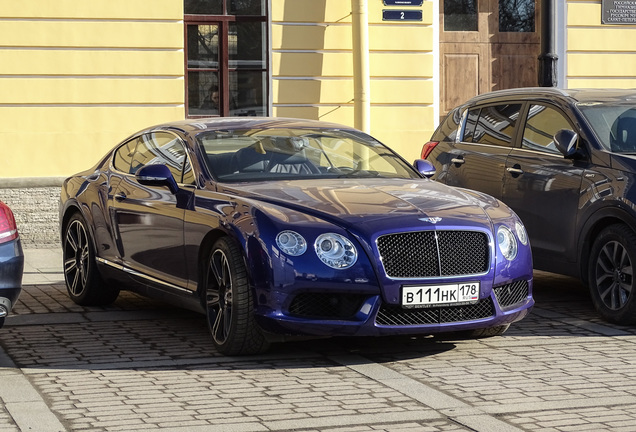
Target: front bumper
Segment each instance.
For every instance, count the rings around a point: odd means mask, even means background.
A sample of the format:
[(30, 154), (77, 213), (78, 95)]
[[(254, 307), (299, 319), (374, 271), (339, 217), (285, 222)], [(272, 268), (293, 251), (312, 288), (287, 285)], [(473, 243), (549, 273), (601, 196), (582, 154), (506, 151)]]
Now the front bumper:
[(394, 335), (426, 335), (445, 332), (487, 328), (512, 323), (522, 319), (528, 314), (534, 304), (532, 296), (532, 280), (520, 280), (493, 288), (489, 296), (472, 305), (408, 309), (385, 303), (379, 295), (360, 297), (358, 303), (352, 295), (339, 302), (339, 296), (326, 294), (315, 294), (300, 307), (292, 308), (287, 313), (273, 312), (257, 315), (257, 320), (261, 327), (267, 332), (292, 336), (371, 336)]

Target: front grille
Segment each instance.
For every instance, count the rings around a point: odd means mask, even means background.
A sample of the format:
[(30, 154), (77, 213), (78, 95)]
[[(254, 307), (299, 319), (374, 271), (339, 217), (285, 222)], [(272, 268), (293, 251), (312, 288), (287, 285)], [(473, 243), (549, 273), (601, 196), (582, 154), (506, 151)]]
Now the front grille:
[(377, 241), (378, 250), (387, 276), (394, 278), (410, 278), (431, 277), (465, 275), (483, 273), (488, 271), (490, 254), (488, 238), (485, 233), (473, 231), (421, 231), (386, 235), (379, 237)]
[(344, 319), (351, 318), (358, 312), (367, 296), (363, 295), (353, 294), (319, 293), (302, 293), (295, 297), (289, 307), (289, 314), (296, 316), (310, 318), (337, 319)]
[(418, 309), (404, 309), (400, 306), (384, 304), (381, 306), (376, 318), (377, 325), (392, 326), (402, 326), (450, 323), (467, 321), (488, 318), (495, 315), (495, 310), (491, 298), (487, 298), (479, 301), (478, 303), (468, 305)]
[(494, 288), (496, 298), (501, 308), (507, 308), (523, 302), (528, 297), (529, 291), (529, 286), (528, 282), (524, 280), (520, 280), (509, 284)]

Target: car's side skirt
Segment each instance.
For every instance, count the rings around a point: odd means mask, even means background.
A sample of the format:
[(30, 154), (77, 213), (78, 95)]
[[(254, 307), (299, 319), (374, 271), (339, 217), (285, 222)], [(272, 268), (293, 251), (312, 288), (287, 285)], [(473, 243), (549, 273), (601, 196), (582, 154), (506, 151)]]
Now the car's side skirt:
[(102, 258), (98, 257), (97, 256), (96, 260), (101, 263), (105, 265), (109, 266), (133, 276), (141, 278), (146, 280), (154, 284), (157, 284), (168, 288), (174, 290), (180, 291), (184, 293), (191, 294), (192, 292), (185, 288), (163, 281), (159, 279), (140, 272), (135, 270)]
[(198, 312), (204, 312), (203, 306), (199, 297), (196, 292), (161, 280), (117, 263), (98, 257), (97, 256), (96, 261), (111, 277), (117, 280), (121, 280), (121, 275), (128, 275), (127, 281), (123, 281), (127, 289), (143, 296), (165, 301), (175, 306), (192, 310)]

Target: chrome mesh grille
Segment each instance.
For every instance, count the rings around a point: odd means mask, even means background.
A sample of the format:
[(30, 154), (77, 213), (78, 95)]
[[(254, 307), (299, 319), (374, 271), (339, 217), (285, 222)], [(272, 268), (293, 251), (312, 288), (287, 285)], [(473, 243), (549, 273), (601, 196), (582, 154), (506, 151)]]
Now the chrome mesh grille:
[(399, 306), (394, 305), (382, 304), (376, 318), (377, 325), (392, 326), (397, 326), (420, 325), (446, 323), (460, 322), (488, 318), (495, 315), (495, 310), (491, 298), (481, 299), (478, 303), (468, 305), (419, 309), (405, 309)]
[(488, 238), (485, 233), (473, 231), (419, 231), (386, 235), (379, 237), (377, 241), (378, 250), (387, 276), (395, 278), (410, 278), (448, 276), (476, 274), (487, 272), (489, 265), (489, 247)]
[(529, 291), (529, 285), (527, 280), (521, 280), (509, 284), (494, 288), (494, 292), (497, 300), (501, 308), (507, 308), (523, 302), (528, 297)]

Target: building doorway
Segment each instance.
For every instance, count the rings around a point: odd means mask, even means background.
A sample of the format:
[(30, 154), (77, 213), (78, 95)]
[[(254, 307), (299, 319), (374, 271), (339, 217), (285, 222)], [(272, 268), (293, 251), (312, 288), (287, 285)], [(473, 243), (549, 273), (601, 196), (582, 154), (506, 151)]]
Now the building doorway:
[(440, 0), (440, 114), (444, 115), (451, 109), (476, 95), (489, 91), (538, 85), (538, 57), (540, 53), (540, 0)]

